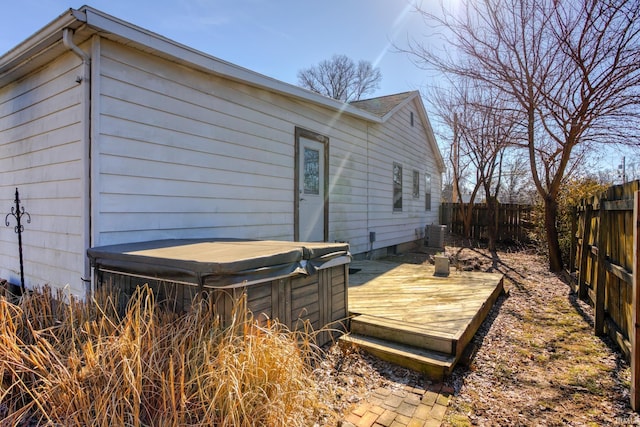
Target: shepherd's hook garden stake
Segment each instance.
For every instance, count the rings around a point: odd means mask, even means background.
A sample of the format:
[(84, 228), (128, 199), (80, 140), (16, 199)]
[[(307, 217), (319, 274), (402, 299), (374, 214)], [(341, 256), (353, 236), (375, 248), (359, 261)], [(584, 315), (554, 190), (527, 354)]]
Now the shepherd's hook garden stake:
[(15, 206), (11, 208), (11, 212), (5, 216), (5, 225), (10, 227), (9, 217), (12, 216), (16, 219), (17, 224), (14, 228), (14, 232), (18, 234), (18, 245), (20, 269), (21, 284), (21, 288), (23, 295), (25, 292), (25, 286), (24, 273), (22, 243), (22, 232), (24, 231), (24, 227), (22, 224), (22, 217), (26, 215), (26, 222), (31, 223), (31, 218), (29, 213), (25, 211), (24, 207), (20, 207), (20, 202), (18, 188), (16, 188), (15, 195)]

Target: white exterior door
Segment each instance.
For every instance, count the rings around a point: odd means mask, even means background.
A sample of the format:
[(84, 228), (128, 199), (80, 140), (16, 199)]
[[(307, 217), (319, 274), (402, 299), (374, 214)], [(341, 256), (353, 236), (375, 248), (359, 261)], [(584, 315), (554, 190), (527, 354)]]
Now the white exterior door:
[(325, 160), (325, 145), (321, 142), (300, 136), (298, 140), (297, 176), (297, 198), (298, 202), (297, 223), (297, 241), (325, 241), (325, 193)]

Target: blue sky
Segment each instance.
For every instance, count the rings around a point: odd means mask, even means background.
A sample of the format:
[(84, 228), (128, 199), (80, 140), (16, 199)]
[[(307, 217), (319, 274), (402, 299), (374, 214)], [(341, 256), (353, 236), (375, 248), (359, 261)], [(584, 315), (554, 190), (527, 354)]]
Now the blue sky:
[[(438, 84), (438, 76), (418, 68), (406, 54), (397, 52), (394, 46), (406, 47), (408, 38), (440, 44), (412, 5), (417, 2), (436, 13), (443, 1), (446, 7), (455, 7), (457, 0), (155, 0), (95, 0), (91, 3), (65, 0), (19, 0), (15, 2), (4, 1), (0, 18), (0, 55), (17, 45), (68, 9), (80, 7), (86, 4), (139, 26), (219, 58), (288, 83), (297, 84), (296, 72), (330, 57), (334, 54), (344, 54), (355, 60), (367, 60), (380, 69), (383, 75), (380, 87), (371, 97), (420, 89), (425, 95), (427, 86)], [(598, 169), (615, 169), (626, 153), (628, 161), (640, 166), (640, 157), (637, 152), (608, 147), (591, 157), (599, 159)], [(436, 118), (431, 114), (432, 123), (437, 126)], [(432, 109), (425, 99), (426, 110)]]
[[(298, 70), (314, 65), (336, 54), (344, 54), (357, 61), (363, 59), (380, 68), (383, 76), (380, 88), (372, 96), (384, 95), (412, 90), (422, 89), (432, 80), (428, 74), (414, 65), (406, 54), (398, 53), (392, 45), (406, 46), (407, 37), (416, 38), (427, 32), (421, 17), (414, 12), (410, 0), (326, 0), (322, 1), (286, 0), (94, 0), (90, 6), (219, 58), (283, 81), (296, 84)], [(16, 2), (5, 2), (0, 19), (0, 52), (4, 53), (34, 33), (69, 8), (80, 8), (85, 2), (46, 0), (20, 0)], [(424, 4), (440, 4), (435, 0), (430, 0)]]

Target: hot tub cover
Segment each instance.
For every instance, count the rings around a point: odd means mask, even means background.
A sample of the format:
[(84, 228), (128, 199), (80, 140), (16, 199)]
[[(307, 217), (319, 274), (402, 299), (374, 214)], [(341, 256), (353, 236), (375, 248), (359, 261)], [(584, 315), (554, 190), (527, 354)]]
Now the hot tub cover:
[(328, 243), (227, 239), (171, 239), (112, 245), (91, 248), (87, 251), (93, 266), (97, 268), (173, 281), (177, 281), (212, 287), (224, 287), (297, 274), (312, 274), (328, 262), (344, 256), (350, 261), (349, 246), (345, 243)]

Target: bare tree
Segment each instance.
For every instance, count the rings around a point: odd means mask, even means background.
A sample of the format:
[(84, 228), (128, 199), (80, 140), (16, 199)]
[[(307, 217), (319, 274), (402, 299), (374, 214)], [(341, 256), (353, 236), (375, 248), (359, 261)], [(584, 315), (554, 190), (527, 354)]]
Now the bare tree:
[(456, 154), (450, 158), (453, 172), (457, 177), (453, 184), (462, 181), (462, 174), (467, 168), (472, 169), (475, 175), (471, 196), (467, 203), (460, 201), (465, 235), (470, 237), (473, 204), (479, 190), (483, 190), (489, 216), (492, 220), (488, 225), (489, 250), (495, 250), (497, 237), (497, 213), (498, 194), (501, 187), (503, 160), (506, 151), (510, 144), (514, 134), (513, 129), (516, 125), (512, 110), (500, 99), (492, 88), (465, 80), (459, 80), (450, 91), (436, 91), (434, 98), (436, 105), (436, 113), (446, 125), (452, 129), (453, 137), (453, 145), (451, 151)]
[[(471, 238), (472, 209), (478, 192), (483, 184), (477, 178), (469, 152), (468, 140), (462, 137), (463, 132), (460, 125), (460, 116), (465, 120), (467, 104), (463, 100), (467, 94), (467, 90), (457, 90), (453, 87), (451, 90), (435, 89), (431, 96), (435, 109), (435, 114), (441, 125), (451, 131), (451, 135), (444, 136), (444, 140), (452, 140), (451, 147), (447, 149), (451, 178), (452, 202), (460, 204), (458, 221), (462, 221), (464, 237)], [(469, 196), (466, 201), (463, 196), (463, 189), (467, 189)], [(470, 177), (470, 171), (476, 176)], [(468, 185), (462, 184), (466, 182)]]
[(528, 199), (532, 189), (530, 186), (530, 172), (528, 164), (528, 159), (517, 152), (512, 152), (510, 156), (506, 159), (503, 171), (504, 186), (502, 187), (500, 196), (503, 201), (507, 203), (533, 203)]
[(544, 203), (546, 235), (549, 253), (549, 266), (552, 271), (560, 271), (563, 267), (556, 224), (558, 213), (558, 197), (562, 182), (570, 175), (578, 160), (574, 154), (585, 151), (591, 143), (631, 142), (638, 145), (638, 133), (640, 94), (640, 2), (636, 0), (579, 0), (571, 3), (554, 0), (462, 0), (463, 14), (456, 15), (444, 9), (441, 17), (421, 10), (428, 23), (437, 22), (452, 36), (446, 41), (458, 57), (434, 54), (430, 47), (418, 42), (412, 43), (408, 50), (420, 64), (447, 73), (478, 81), (495, 88), (502, 98), (510, 100), (520, 118), (525, 137), (520, 142), (528, 154), (532, 179)]
[(479, 97), (478, 102), (475, 107), (475, 114), (472, 122), (473, 128), (469, 129), (475, 136), (475, 148), (472, 152), (474, 163), (479, 171), (478, 175), (484, 189), (486, 205), (487, 205), (489, 250), (494, 252), (496, 248), (498, 229), (498, 217), (497, 213), (498, 203), (498, 195), (501, 190), (505, 152), (511, 144), (515, 134), (512, 129), (517, 125), (510, 111), (491, 89), (485, 89), (478, 93)]
[(345, 55), (333, 55), (331, 59), (322, 61), (317, 65), (301, 70), (297, 73), (299, 85), (320, 94), (345, 102), (360, 100), (364, 95), (372, 93), (377, 89), (382, 78), (379, 68), (374, 68), (370, 62), (362, 60), (357, 63)]

